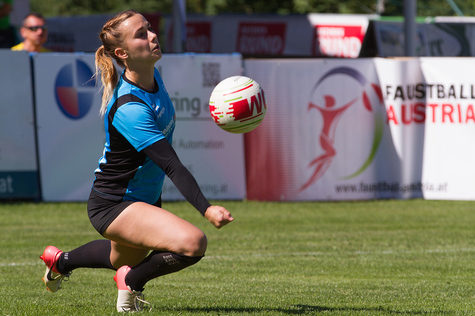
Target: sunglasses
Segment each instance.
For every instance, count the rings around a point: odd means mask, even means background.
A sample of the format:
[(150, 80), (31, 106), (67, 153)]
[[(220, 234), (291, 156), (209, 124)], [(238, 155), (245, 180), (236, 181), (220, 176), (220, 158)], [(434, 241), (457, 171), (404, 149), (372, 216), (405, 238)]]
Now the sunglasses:
[(24, 27), (26, 28), (33, 32), (35, 32), (39, 30), (40, 29), (44, 31), (48, 30), (47, 29), (47, 27), (45, 26), (33, 26), (29, 27)]

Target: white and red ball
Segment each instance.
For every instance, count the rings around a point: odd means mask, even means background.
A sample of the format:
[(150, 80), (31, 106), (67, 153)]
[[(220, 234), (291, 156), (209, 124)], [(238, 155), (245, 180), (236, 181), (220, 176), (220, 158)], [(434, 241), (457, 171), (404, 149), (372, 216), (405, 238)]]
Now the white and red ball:
[(264, 91), (258, 83), (252, 79), (244, 76), (235, 76), (224, 79), (214, 88), (209, 101), (209, 108), (211, 116), (217, 125), (225, 131), (233, 133), (246, 133), (252, 131), (261, 123), (265, 116), (267, 108)]

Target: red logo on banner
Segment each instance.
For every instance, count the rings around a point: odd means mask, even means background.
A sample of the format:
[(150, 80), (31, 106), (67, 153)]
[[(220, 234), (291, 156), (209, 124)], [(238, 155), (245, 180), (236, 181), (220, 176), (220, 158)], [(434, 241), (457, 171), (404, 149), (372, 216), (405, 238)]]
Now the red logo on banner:
[(187, 52), (204, 53), (211, 53), (211, 22), (187, 22), (187, 29), (186, 50)]
[(362, 26), (328, 25), (315, 25), (315, 31), (313, 41), (313, 55), (318, 56), (340, 57), (351, 58), (357, 58), (360, 52), (364, 36), (363, 30)]
[[(323, 75), (317, 82), (312, 90), (311, 97), (319, 96), (323, 96), (324, 104), (316, 104), (310, 101), (308, 106), (308, 110), (318, 110), (323, 118), (323, 125), (319, 137), (318, 143), (323, 153), (313, 159), (309, 164), (309, 168), (313, 171), (307, 182), (301, 186), (301, 191), (305, 190), (311, 185), (319, 180), (331, 165), (337, 153), (335, 146), (335, 132), (337, 128), (339, 119), (348, 108), (354, 104), (360, 104), (369, 112), (375, 112), (376, 104), (372, 104), (369, 94), (375, 94), (377, 101), (381, 107), (383, 104), (383, 97), (381, 89), (379, 85), (369, 82), (358, 70), (348, 67), (336, 67)], [(336, 104), (335, 96), (326, 94), (324, 90), (319, 89), (320, 85), (328, 79), (336, 75), (344, 76), (355, 80), (361, 85), (361, 90), (354, 91), (355, 97), (351, 101), (341, 105)], [(382, 116), (377, 119), (373, 137), (373, 144), (367, 158), (358, 170), (352, 174), (346, 176), (347, 179), (352, 178), (360, 174), (371, 164), (380, 145), (383, 134)]]
[(259, 23), (241, 22), (239, 26), (237, 42), (237, 51), (243, 54), (256, 55), (282, 55), (285, 47), (285, 43), (286, 23), (267, 23), (263, 22)]

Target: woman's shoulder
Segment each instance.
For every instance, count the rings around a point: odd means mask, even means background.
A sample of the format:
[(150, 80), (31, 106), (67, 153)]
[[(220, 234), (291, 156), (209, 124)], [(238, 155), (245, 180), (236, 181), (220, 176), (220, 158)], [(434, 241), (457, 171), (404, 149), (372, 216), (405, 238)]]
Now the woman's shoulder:
[(125, 104), (129, 109), (131, 105), (136, 110), (140, 110), (140, 108), (144, 107), (144, 109), (148, 109), (149, 99), (144, 91), (138, 87), (129, 83), (125, 80), (121, 80), (118, 85), (111, 101), (111, 106), (115, 105), (116, 109), (122, 108)]

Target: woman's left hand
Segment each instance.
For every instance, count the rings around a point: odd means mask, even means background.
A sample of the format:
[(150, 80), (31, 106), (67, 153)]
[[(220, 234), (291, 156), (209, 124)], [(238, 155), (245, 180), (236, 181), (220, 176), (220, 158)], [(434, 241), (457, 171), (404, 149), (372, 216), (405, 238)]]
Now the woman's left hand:
[(234, 220), (229, 211), (227, 211), (224, 207), (220, 206), (212, 205), (206, 211), (204, 216), (218, 229), (226, 225)]

